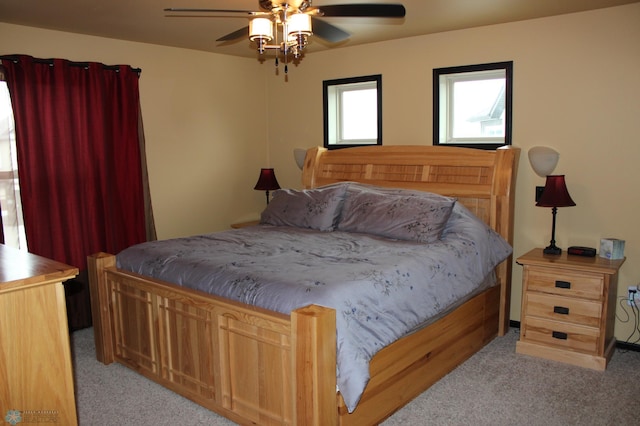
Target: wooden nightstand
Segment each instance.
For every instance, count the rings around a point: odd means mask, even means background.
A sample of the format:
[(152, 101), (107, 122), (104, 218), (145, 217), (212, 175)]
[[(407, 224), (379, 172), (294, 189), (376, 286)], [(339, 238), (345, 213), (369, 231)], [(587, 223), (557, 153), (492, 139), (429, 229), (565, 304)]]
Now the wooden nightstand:
[(524, 267), (520, 340), (516, 343), (516, 352), (599, 370), (605, 370), (615, 348), (614, 327), (618, 271), (624, 260), (609, 260), (599, 257), (585, 257), (569, 255), (565, 252), (560, 255), (544, 255), (542, 249), (535, 249), (515, 260)]
[(246, 227), (258, 225), (260, 221), (258, 220), (252, 220), (254, 221), (250, 221), (238, 223), (234, 223), (229, 226), (234, 229), (238, 229)]

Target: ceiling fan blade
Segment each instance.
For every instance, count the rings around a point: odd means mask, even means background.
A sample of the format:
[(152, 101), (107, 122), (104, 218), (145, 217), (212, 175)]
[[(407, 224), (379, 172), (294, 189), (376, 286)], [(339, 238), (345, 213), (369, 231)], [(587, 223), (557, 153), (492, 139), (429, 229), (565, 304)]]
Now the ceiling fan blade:
[(341, 4), (339, 5), (331, 5), (319, 6), (313, 9), (319, 10), (319, 15), (327, 17), (373, 17), (396, 18), (404, 18), (406, 13), (405, 7), (401, 4)]
[(248, 37), (249, 33), (249, 27), (247, 26), (240, 29), (226, 35), (216, 40), (218, 42), (234, 40), (245, 37)]
[(335, 43), (343, 41), (349, 38), (350, 34), (337, 27), (322, 20), (312, 17), (312, 26), (313, 34), (332, 43)]
[(188, 13), (240, 13), (244, 14), (253, 15), (257, 13), (255, 12), (246, 10), (214, 9), (190, 8), (165, 8), (164, 10), (165, 12)]

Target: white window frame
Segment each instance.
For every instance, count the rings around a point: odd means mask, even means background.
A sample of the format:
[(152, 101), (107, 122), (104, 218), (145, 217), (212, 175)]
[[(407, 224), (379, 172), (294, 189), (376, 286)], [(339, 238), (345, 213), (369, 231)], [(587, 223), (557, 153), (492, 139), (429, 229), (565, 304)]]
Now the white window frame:
[[(463, 146), (487, 149), (494, 149), (506, 145), (511, 145), (512, 97), (512, 88), (513, 62), (493, 63), (433, 69), (433, 89), (434, 93), (433, 106), (433, 145)], [(454, 87), (456, 83), (474, 81), (490, 80), (504, 78), (504, 111), (501, 117), (505, 129), (502, 136), (454, 137), (453, 128), (456, 118), (454, 114)], [(489, 99), (490, 103), (496, 99)]]
[[(324, 146), (329, 149), (368, 145), (382, 145), (382, 118), (381, 101), (382, 86), (381, 75), (366, 76), (323, 81), (324, 142)], [(376, 89), (376, 107), (373, 112), (374, 116), (367, 117), (367, 121), (374, 122), (375, 129), (368, 129), (374, 131), (375, 137), (371, 138), (348, 138), (344, 136), (344, 130), (347, 125), (346, 121), (345, 107), (343, 100), (345, 94), (357, 91)]]

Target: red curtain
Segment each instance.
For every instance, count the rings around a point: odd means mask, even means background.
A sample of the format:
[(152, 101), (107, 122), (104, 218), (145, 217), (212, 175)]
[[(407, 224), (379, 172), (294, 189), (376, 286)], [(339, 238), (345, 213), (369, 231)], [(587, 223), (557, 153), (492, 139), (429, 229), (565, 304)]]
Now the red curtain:
[(101, 251), (115, 253), (131, 245), (145, 241), (145, 210), (138, 129), (139, 121), (138, 71), (126, 65), (110, 67), (97, 63), (74, 63), (61, 59), (43, 60), (21, 55), (2, 60), (6, 70), (6, 78), (14, 110), (19, 176), (27, 241), (30, 252), (85, 269), (87, 255)]

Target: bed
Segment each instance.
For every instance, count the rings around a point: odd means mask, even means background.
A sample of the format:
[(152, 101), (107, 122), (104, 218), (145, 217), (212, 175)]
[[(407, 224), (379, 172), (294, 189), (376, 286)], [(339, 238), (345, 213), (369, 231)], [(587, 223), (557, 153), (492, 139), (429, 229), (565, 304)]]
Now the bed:
[[(115, 255), (99, 253), (89, 257), (90, 285), (97, 359), (106, 364), (116, 361), (192, 400), (240, 424), (330, 425), (377, 424), (456, 367), (497, 335), (503, 335), (508, 327), (512, 259), (509, 255), (495, 267), (494, 281), (469, 295), (425, 325), (417, 327), (376, 351), (368, 361), (368, 371), (363, 390), (355, 398), (340, 372), (342, 347), (345, 341), (341, 326), (343, 313), (326, 303), (313, 303), (287, 310), (257, 306), (242, 299), (217, 296), (166, 281), (151, 274), (132, 272), (130, 267), (117, 267)], [(303, 187), (324, 191), (361, 184), (394, 194), (394, 188), (434, 193), (456, 198), (455, 205), (473, 213), (511, 245), (513, 238), (514, 185), (519, 153), (517, 148), (507, 147), (492, 151), (463, 148), (422, 146), (378, 146), (335, 150), (312, 148), (307, 152), (303, 172)], [(257, 241), (263, 232), (285, 234), (269, 223), (255, 228), (223, 232), (213, 238), (233, 240), (243, 233)], [(313, 232), (314, 238), (325, 238), (334, 232)], [(243, 262), (226, 262), (235, 268)]]

